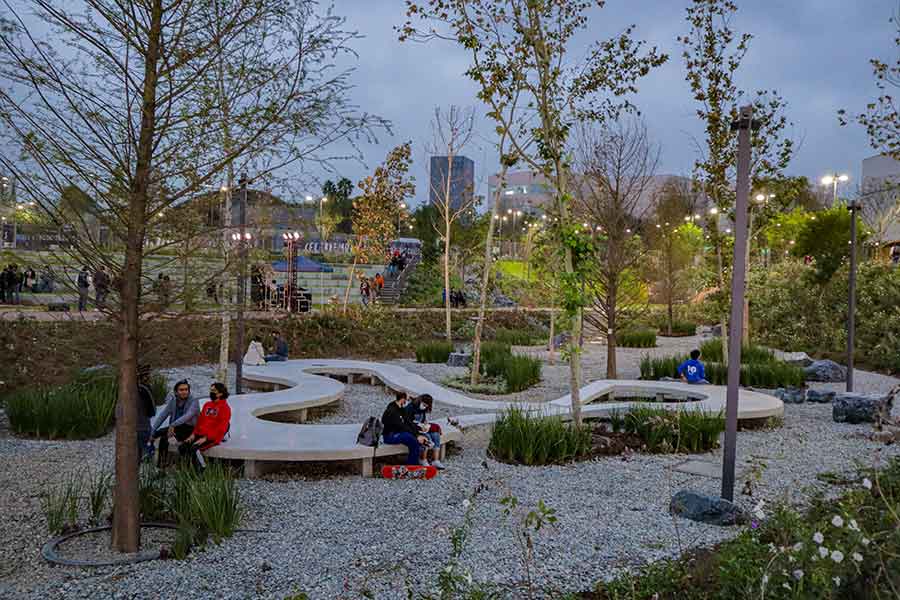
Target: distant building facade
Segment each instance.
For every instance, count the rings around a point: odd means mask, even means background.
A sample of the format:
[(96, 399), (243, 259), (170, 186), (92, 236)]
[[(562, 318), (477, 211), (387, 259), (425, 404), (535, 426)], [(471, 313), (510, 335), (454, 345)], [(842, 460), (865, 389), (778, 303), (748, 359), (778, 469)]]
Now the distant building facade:
[(885, 251), (890, 252), (890, 247), (900, 245), (900, 219), (898, 213), (898, 203), (900, 203), (900, 162), (886, 155), (878, 155), (865, 158), (862, 162), (862, 176), (860, 201), (862, 218), (873, 232), (873, 241), (881, 245)]
[(456, 211), (472, 202), (474, 194), (474, 161), (462, 155), (456, 155), (450, 161), (447, 156), (432, 156), (430, 160), (429, 184), (429, 202), (433, 205), (443, 201), (448, 179), (448, 168), (449, 166), (450, 200), (450, 208)]

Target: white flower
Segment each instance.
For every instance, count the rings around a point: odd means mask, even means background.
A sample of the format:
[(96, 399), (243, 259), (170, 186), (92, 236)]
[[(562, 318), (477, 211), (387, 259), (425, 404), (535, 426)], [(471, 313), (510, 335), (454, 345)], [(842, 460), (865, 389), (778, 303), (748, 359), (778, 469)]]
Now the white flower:
[(868, 547), (870, 543), (870, 541), (868, 538), (863, 538), (861, 541), (862, 545)]
[(791, 589), (789, 584), (786, 582), (785, 581), (782, 585), (782, 587), (788, 590), (790, 590)]
[(844, 524), (843, 518), (838, 515), (835, 515), (831, 521), (832, 525), (839, 528), (843, 526)]
[(473, 580), (471, 574), (467, 572), (464, 578), (464, 579), (468, 585), (471, 585)]
[(833, 577), (833, 581), (835, 584), (835, 586), (840, 586), (841, 582), (841, 578), (837, 576), (835, 577)]
[(467, 509), (470, 505), (471, 504), (469, 500), (468, 499), (464, 499), (462, 502), (462, 506)]
[(863, 558), (863, 557), (860, 553), (856, 552), (855, 551), (852, 555), (852, 559), (856, 562), (862, 562)]
[(764, 574), (761, 582), (763, 587), (764, 587), (768, 584), (769, 578), (768, 574)]
[(866, 489), (871, 490), (872, 488), (872, 482), (868, 478), (864, 478), (862, 482), (863, 487)]
[(793, 571), (793, 575), (794, 579), (799, 581), (799, 580), (803, 578), (804, 574), (803, 570), (798, 569)]
[(818, 544), (822, 544), (824, 541), (824, 537), (822, 533), (820, 532), (816, 532), (813, 536), (813, 541)]
[(844, 557), (843, 553), (842, 552), (838, 550), (834, 550), (831, 554), (831, 558), (835, 563), (839, 563), (843, 561)]
[(822, 546), (821, 545), (818, 549), (818, 551), (819, 555), (823, 558), (827, 557), (829, 555), (829, 551), (826, 547)]
[(798, 542), (792, 547), (793, 551), (798, 552), (803, 549), (803, 544), (802, 542)]
[(774, 543), (769, 543), (768, 546), (769, 551), (772, 553), (776, 553), (777, 551), (777, 549)]
[(851, 519), (849, 523), (848, 528), (853, 531), (859, 531), (859, 527), (857, 521), (856, 523), (855, 519)]
[(788, 561), (791, 563), (795, 562), (795, 560), (793, 556), (792, 555), (788, 555)]

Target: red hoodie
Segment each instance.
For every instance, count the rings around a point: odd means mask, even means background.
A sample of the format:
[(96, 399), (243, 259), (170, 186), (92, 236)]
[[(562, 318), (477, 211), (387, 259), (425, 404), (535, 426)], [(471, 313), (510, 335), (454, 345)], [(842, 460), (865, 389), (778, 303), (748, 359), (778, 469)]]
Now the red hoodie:
[(219, 399), (214, 401), (210, 401), (206, 403), (201, 407), (197, 422), (193, 431), (194, 438), (206, 437), (208, 441), (217, 444), (221, 442), (229, 426), (231, 414), (231, 410), (226, 399)]

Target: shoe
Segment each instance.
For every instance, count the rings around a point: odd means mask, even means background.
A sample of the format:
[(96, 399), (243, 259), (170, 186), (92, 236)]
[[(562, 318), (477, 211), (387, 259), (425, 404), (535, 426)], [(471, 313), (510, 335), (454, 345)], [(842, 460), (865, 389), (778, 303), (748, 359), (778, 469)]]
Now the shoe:
[(433, 460), (431, 464), (437, 469), (439, 470), (443, 470), (446, 468), (440, 461), (440, 460), (435, 459), (437, 460)]
[(425, 467), (430, 466), (430, 464), (426, 459), (422, 459), (419, 464)]

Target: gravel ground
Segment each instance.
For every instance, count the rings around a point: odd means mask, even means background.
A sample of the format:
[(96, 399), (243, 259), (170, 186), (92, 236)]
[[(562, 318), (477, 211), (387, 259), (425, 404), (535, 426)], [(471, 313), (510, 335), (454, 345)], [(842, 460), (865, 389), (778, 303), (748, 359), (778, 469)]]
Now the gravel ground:
[[(382, 599), (405, 598), (405, 579), (418, 591), (429, 588), (450, 552), (449, 531), (463, 522), (467, 500), (476, 488), (484, 487), (472, 503), (472, 535), (462, 560), (476, 579), (508, 586), (510, 597), (522, 597), (514, 587), (524, 576), (510, 520), (504, 519), (499, 499), (512, 493), (527, 511), (540, 500), (558, 511), (559, 523), (537, 535), (535, 577), (541, 586), (561, 590), (583, 590), (620, 569), (678, 553), (687, 546), (712, 544), (738, 532), (674, 519), (667, 514), (668, 499), (681, 488), (718, 493), (720, 481), (673, 471), (685, 456), (642, 456), (604, 458), (572, 465), (530, 468), (498, 464), (485, 456), (485, 431), (468, 432), (462, 450), (447, 457), (448, 469), (433, 481), (391, 481), (342, 476), (314, 480), (285, 477), (239, 482), (247, 513), (243, 527), (265, 531), (243, 533), (181, 561), (154, 562), (128, 567), (92, 569), (51, 568), (40, 558), (39, 547), (48, 537), (40, 507), (40, 493), (63, 472), (107, 464), (113, 452), (113, 436), (85, 442), (42, 442), (11, 437), (4, 417), (0, 417), (0, 572), (0, 598), (283, 598), (303, 591), (313, 599), (358, 598), (367, 592)], [(881, 446), (863, 438), (869, 427), (832, 423), (829, 405), (787, 405), (783, 428), (743, 432), (738, 436), (739, 482), (755, 471), (760, 474), (754, 490), (757, 497), (801, 503), (813, 489), (837, 490), (815, 478), (819, 472), (850, 472), (859, 464), (872, 464), (898, 454), (897, 446)], [(350, 385), (341, 407), (322, 420), (356, 420), (383, 409), (389, 398), (378, 388)], [(545, 367), (544, 401), (565, 393), (565, 366)], [(857, 370), (858, 389), (886, 391), (898, 380)], [(590, 345), (585, 357), (587, 379), (600, 378), (605, 372), (602, 349)], [(620, 377), (634, 377), (642, 351), (623, 350), (618, 356)], [(667, 354), (696, 346), (697, 338), (664, 339), (654, 353)], [(445, 367), (401, 363), (437, 382), (451, 371)], [(197, 390), (213, 372), (209, 366), (168, 373), (174, 378), (188, 370)], [(840, 388), (840, 384), (815, 384), (816, 389)], [(720, 451), (699, 458), (720, 461)]]

